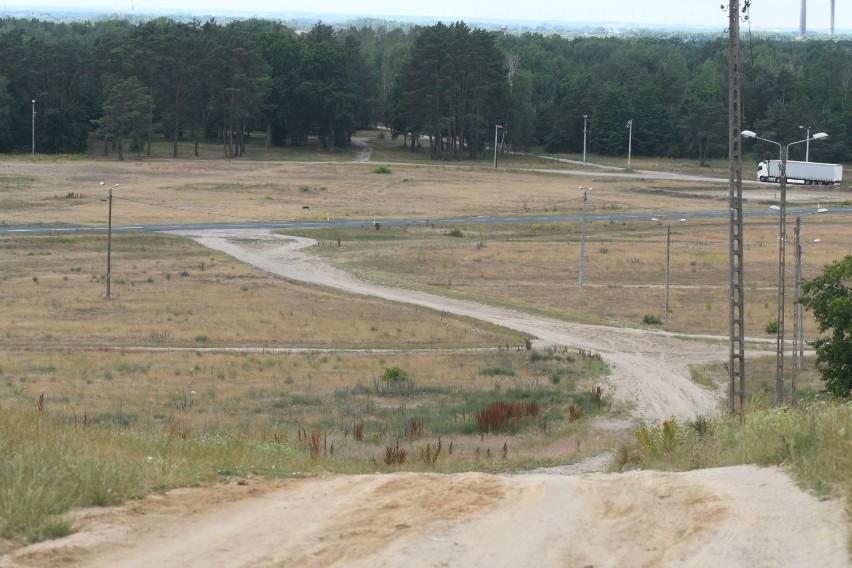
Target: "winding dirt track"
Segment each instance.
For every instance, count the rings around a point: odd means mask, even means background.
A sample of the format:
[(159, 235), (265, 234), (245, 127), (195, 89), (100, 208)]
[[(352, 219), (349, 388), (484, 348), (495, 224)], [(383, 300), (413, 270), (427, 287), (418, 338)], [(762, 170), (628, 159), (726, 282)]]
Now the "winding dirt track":
[[(397, 474), (258, 481), (212, 488), (179, 490), (115, 508), (79, 511), (74, 535), (16, 550), (0, 557), (0, 567), (173, 567), (465, 567), (717, 567), (849, 567), (847, 518), (842, 500), (821, 501), (799, 490), (779, 469), (741, 466), (680, 473), (644, 472), (575, 475)], [(426, 294), (374, 286), (357, 280), (300, 250), (313, 241), (276, 236), (267, 231), (234, 231), (226, 233), (185, 233), (200, 242), (283, 277), (480, 318), (530, 333), (543, 342), (589, 349), (602, 353), (614, 370), (609, 382), (617, 397), (635, 403), (635, 415), (650, 420), (715, 412), (719, 398), (686, 379), (686, 363), (723, 359), (726, 352), (716, 344), (630, 330), (578, 325)]]
[(690, 380), (687, 364), (726, 359), (727, 351), (721, 342), (705, 339), (688, 341), (662, 333), (652, 333), (640, 330), (576, 324), (501, 308), (414, 291), (380, 286), (357, 279), (302, 250), (316, 244), (313, 239), (278, 235), (268, 230), (229, 230), (225, 231), (186, 231), (178, 233), (192, 238), (205, 246), (224, 252), (250, 264), (287, 279), (332, 287), (352, 293), (378, 297), (391, 301), (408, 303), (487, 321), (531, 334), (544, 344), (588, 349), (600, 353), (613, 370), (609, 378), (615, 396), (633, 406), (635, 416), (654, 423), (673, 416), (684, 418), (716, 413), (720, 401), (718, 393), (711, 393)]

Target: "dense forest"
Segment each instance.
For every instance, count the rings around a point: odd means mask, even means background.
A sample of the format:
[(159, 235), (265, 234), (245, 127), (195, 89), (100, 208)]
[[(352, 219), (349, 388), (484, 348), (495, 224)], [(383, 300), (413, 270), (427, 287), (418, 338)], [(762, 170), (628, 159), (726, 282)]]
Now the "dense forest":
[[(517, 150), (541, 145), (549, 151), (582, 152), (584, 121), (587, 128), (588, 152), (609, 155), (627, 153), (627, 121), (632, 120), (633, 154), (704, 159), (727, 155), (727, 38), (723, 35), (600, 37), (502, 33), (471, 28), (462, 22), (391, 29), (387, 26), (338, 29), (319, 23), (308, 30), (296, 30), (274, 21), (253, 19), (226, 23), (159, 19), (138, 23), (117, 19), (64, 23), (7, 18), (0, 21), (0, 153), (30, 152), (35, 119), (37, 153), (80, 153), (96, 147), (123, 159), (126, 151), (146, 155), (154, 140), (171, 140), (176, 158), (179, 139), (220, 143), (226, 156), (240, 157), (246, 150), (246, 135), (261, 137), (268, 145), (299, 145), (316, 135), (330, 151), (347, 146), (355, 130), (382, 125), (412, 151), (430, 152), (435, 159), (472, 159), (488, 148), (499, 123), (507, 141)], [(828, 139), (811, 146), (811, 160), (848, 162), (852, 156), (852, 39), (797, 40), (781, 37), (748, 36), (742, 43), (743, 124), (767, 138), (783, 141), (804, 139), (802, 127), (829, 133)], [(791, 159), (804, 151), (801, 144), (791, 149)]]

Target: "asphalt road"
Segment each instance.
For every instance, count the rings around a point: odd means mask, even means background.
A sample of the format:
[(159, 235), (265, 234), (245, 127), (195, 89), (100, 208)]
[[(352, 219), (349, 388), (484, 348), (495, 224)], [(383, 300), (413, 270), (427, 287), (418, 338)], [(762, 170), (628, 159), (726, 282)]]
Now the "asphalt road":
[[(112, 231), (134, 231), (157, 232), (193, 230), (255, 229), (303, 229), (363, 226), (373, 221), (368, 219), (358, 220), (344, 220), (312, 221), (292, 221), (245, 223), (158, 224), (113, 226)], [(382, 225), (413, 225), (429, 223), (440, 225), (462, 224), (474, 222), (480, 224), (563, 222), (577, 222), (581, 220), (580, 215), (520, 216), (500, 217), (484, 216), (425, 219), (400, 218), (396, 219), (381, 219)], [(586, 222), (632, 220), (654, 220), (667, 221), (694, 218), (720, 218), (729, 216), (728, 210), (682, 213), (670, 212), (630, 214), (586, 215)], [(33, 226), (0, 226), (0, 234), (101, 231), (107, 230), (107, 225), (72, 225), (66, 226), (37, 225)], [(777, 212), (770, 210), (744, 211), (744, 217), (776, 217)], [(845, 215), (852, 214), (852, 207), (830, 209), (821, 215)], [(787, 208), (788, 217), (813, 213), (812, 209)]]

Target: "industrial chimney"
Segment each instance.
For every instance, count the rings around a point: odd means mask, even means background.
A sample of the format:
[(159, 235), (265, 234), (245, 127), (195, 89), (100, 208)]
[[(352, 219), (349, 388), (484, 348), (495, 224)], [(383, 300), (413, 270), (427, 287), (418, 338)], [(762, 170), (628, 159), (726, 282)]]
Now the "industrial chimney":
[(801, 0), (800, 22), (799, 25), (799, 37), (804, 37), (806, 33), (806, 0)]
[(831, 0), (830, 3), (831, 12), (830, 25), (830, 35), (834, 35), (835, 19), (835, 0)]

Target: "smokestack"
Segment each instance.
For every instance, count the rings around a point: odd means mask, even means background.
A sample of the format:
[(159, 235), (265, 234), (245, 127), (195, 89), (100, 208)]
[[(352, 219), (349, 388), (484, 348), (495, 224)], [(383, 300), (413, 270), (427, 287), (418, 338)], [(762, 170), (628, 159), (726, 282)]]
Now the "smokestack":
[(799, 37), (804, 37), (806, 33), (806, 0), (801, 0), (800, 22), (799, 25)]
[(835, 21), (835, 0), (831, 0), (830, 5), (831, 12), (830, 25), (830, 35), (834, 35)]

